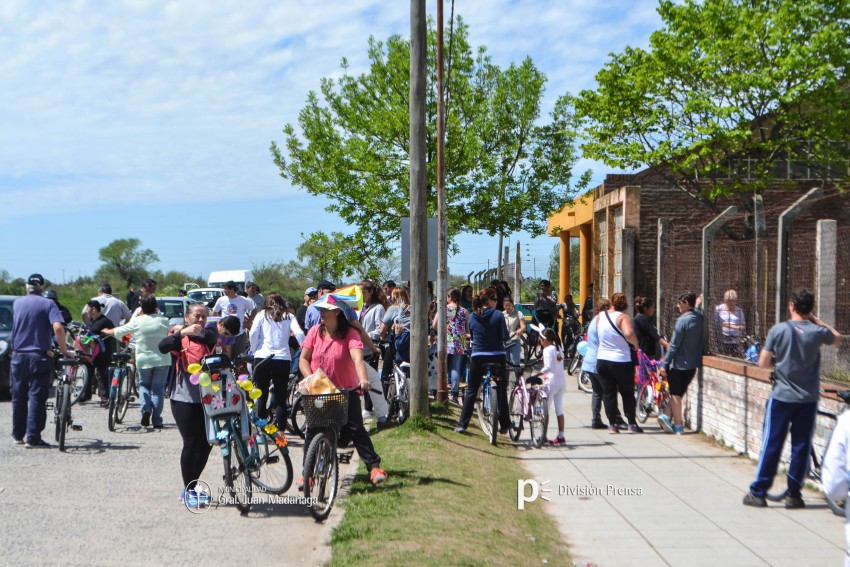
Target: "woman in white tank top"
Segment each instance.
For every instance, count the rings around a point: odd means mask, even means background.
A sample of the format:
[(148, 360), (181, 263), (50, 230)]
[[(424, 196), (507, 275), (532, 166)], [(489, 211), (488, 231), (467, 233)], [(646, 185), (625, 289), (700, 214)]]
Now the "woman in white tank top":
[(623, 312), (628, 306), (628, 301), (622, 293), (615, 293), (612, 299), (612, 308), (600, 314), (597, 318), (597, 330), (599, 338), (599, 345), (597, 363), (597, 372), (603, 387), (603, 402), (609, 422), (609, 433), (613, 434), (620, 433), (616, 425), (617, 393), (619, 391), (623, 404), (623, 413), (628, 423), (628, 433), (643, 433), (642, 429), (637, 424), (635, 416), (636, 405), (634, 394), (634, 382), (635, 368), (631, 360), (630, 344), (637, 351), (638, 343), (630, 317)]

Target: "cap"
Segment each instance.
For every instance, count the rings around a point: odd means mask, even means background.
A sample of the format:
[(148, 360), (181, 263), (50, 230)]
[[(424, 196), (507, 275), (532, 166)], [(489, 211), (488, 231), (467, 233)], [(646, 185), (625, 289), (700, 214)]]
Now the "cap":
[(333, 291), (337, 288), (336, 287), (332, 282), (326, 280), (322, 280), (316, 285), (317, 289), (322, 290), (328, 290)]
[(312, 304), (318, 309), (334, 310), (338, 310), (341, 308), (337, 303), (339, 301), (329, 294), (324, 296), (314, 303)]
[(305, 290), (304, 295), (311, 295), (317, 293), (318, 289), (314, 287), (310, 287)]
[(45, 281), (42, 275), (37, 273), (33, 273), (35, 274), (30, 275), (27, 282), (29, 285), (38, 286), (44, 286)]

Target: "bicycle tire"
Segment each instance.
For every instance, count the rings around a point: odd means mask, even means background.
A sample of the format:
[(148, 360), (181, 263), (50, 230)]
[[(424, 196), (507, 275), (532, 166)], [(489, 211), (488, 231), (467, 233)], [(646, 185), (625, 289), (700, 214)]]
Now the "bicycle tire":
[(255, 435), (256, 442), (255, 447), (254, 460), (249, 468), (252, 481), (261, 491), (273, 494), (283, 494), (290, 488), (293, 476), (293, 468), (288, 449), (277, 445), (274, 439), (260, 432)]
[(509, 435), (512, 441), (517, 441), (521, 434), (523, 427), (522, 398), (521, 400), (522, 395), (517, 389), (513, 389), (509, 402), (509, 411), (511, 422), (509, 430)]
[(576, 369), (580, 368), (583, 359), (582, 355), (575, 353), (572, 357), (570, 363), (568, 367), (568, 373), (570, 376), (574, 375)]
[(304, 414), (302, 397), (299, 395), (294, 402), (290, 411), (289, 428), (292, 433), (303, 439), (305, 438), (306, 424), (306, 415)]
[(490, 411), (489, 401), (490, 391), (490, 384), (489, 379), (482, 383), (479, 389), (478, 396), (475, 405), (478, 417), (479, 425), (487, 438), (489, 439), (491, 434), (490, 421), (489, 417)]
[(410, 406), (408, 385), (408, 381), (405, 379), (402, 383), (399, 389), (398, 412), (398, 424), (401, 425), (407, 420), (410, 414)]
[(308, 509), (312, 517), (317, 521), (323, 521), (328, 517), (331, 511), (337, 494), (339, 474), (336, 451), (336, 444), (327, 433), (319, 433), (312, 439), (306, 455), (304, 465), (304, 497), (308, 499), (315, 498), (315, 503), (308, 505)]
[(114, 395), (110, 389), (110, 393), (108, 407), (108, 428), (110, 432), (114, 432), (115, 428), (117, 413), (118, 399), (117, 401), (118, 393), (116, 388)]
[(534, 398), (531, 405), (532, 418), (530, 422), (531, 440), (533, 447), (540, 448), (543, 444), (546, 438), (546, 432), (548, 425), (548, 404), (546, 399), (538, 393)]
[(579, 390), (587, 393), (593, 393), (592, 381), (588, 372), (581, 371), (578, 376), (577, 381), (577, 385)]
[[(834, 514), (838, 516), (845, 517), (845, 500), (834, 500), (830, 498), (822, 488), (822, 459), (819, 460), (814, 450), (814, 445), (812, 447), (809, 470), (809, 476), (815, 480), (819, 484), (829, 507)], [(827, 449), (831, 441), (832, 433), (831, 431), (824, 450), (824, 456)]]
[(61, 420), (60, 421), (62, 399), (61, 394), (61, 382), (57, 387), (55, 392), (56, 398), (54, 404), (54, 408), (55, 436), (55, 440), (58, 444), (60, 436)]
[(490, 444), (495, 446), (497, 443), (497, 439), (499, 428), (499, 418), (498, 397), (498, 393), (493, 388), (491, 383), (489, 402), (490, 413), (489, 417), (490, 421)]
[(74, 405), (78, 402), (81, 397), (85, 397), (84, 394), (87, 393), (90, 387), (90, 374), (89, 365), (82, 363), (75, 368), (75, 378), (74, 383), (71, 389), (71, 397), (70, 395), (71, 404)]
[(122, 372), (122, 378), (119, 384), (118, 391), (118, 405), (117, 410), (116, 423), (121, 424), (125, 417), (129, 406), (131, 393), (131, 377), (126, 366)]
[(653, 403), (651, 402), (649, 397), (651, 392), (650, 388), (652, 384), (648, 383), (641, 386), (638, 393), (636, 403), (636, 418), (641, 423), (645, 423), (652, 412), (652, 407)]
[(59, 437), (58, 442), (60, 451), (64, 453), (65, 449), (66, 433), (70, 426), (70, 400), (71, 390), (70, 385), (66, 384), (60, 385), (62, 393), (62, 405), (59, 416)]
[[(227, 452), (222, 452), (224, 467), (224, 480), (229, 494), (234, 500), (241, 514), (245, 514), (250, 510), (251, 502), (251, 478), (245, 468), (244, 463), (239, 446), (240, 442), (235, 437), (240, 434), (238, 431), (231, 431), (227, 438)], [(237, 489), (237, 483), (244, 483), (244, 489)]]

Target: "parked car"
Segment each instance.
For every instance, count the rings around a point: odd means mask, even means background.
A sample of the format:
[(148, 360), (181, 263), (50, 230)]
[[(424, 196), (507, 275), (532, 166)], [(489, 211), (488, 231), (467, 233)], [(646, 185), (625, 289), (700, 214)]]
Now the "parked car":
[(157, 297), (158, 307), (160, 314), (168, 318), (170, 325), (181, 324), (183, 323), (186, 311), (189, 305), (198, 302), (188, 297), (177, 297)]
[(197, 289), (193, 289), (187, 293), (187, 297), (193, 301), (191, 302), (202, 302), (206, 304), (208, 308), (212, 308), (217, 300), (224, 295), (224, 290), (221, 288), (201, 288)]
[(10, 399), (11, 395), (10, 388), (10, 374), (11, 342), (13, 315), (12, 307), (14, 302), (19, 296), (0, 295), (0, 399)]

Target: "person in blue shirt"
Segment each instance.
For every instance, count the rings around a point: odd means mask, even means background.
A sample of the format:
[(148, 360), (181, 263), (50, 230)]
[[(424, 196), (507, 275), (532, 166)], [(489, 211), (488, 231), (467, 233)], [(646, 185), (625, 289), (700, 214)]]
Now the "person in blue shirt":
[(16, 300), (13, 306), (11, 372), (10, 376), (12, 404), (12, 439), (15, 444), (26, 444), (26, 448), (50, 448), (49, 444), (42, 439), (41, 433), (45, 429), (47, 416), (46, 405), (52, 377), (53, 363), (50, 356), (54, 336), (63, 357), (70, 357), (67, 347), (62, 317), (54, 301), (41, 296), (45, 282), (41, 275), (36, 273), (29, 277), (26, 285), (27, 295)]
[[(509, 340), (509, 336), (503, 313), (497, 309), (498, 304), (496, 291), (492, 288), (486, 288), (479, 292), (478, 299), (481, 305), (480, 312), (476, 311), (470, 316), (469, 329), (472, 336), (472, 345), (467, 388), (459, 421), (455, 431), (461, 433), (466, 431), (473, 412), (484, 372), (484, 366), (490, 362), (500, 365), (502, 379), (498, 382), (497, 395), (499, 407), (508, 409), (507, 392), (508, 381), (505, 349), (504, 344)], [(510, 416), (508, 411), (499, 411), (500, 433), (507, 432), (510, 425)]]

